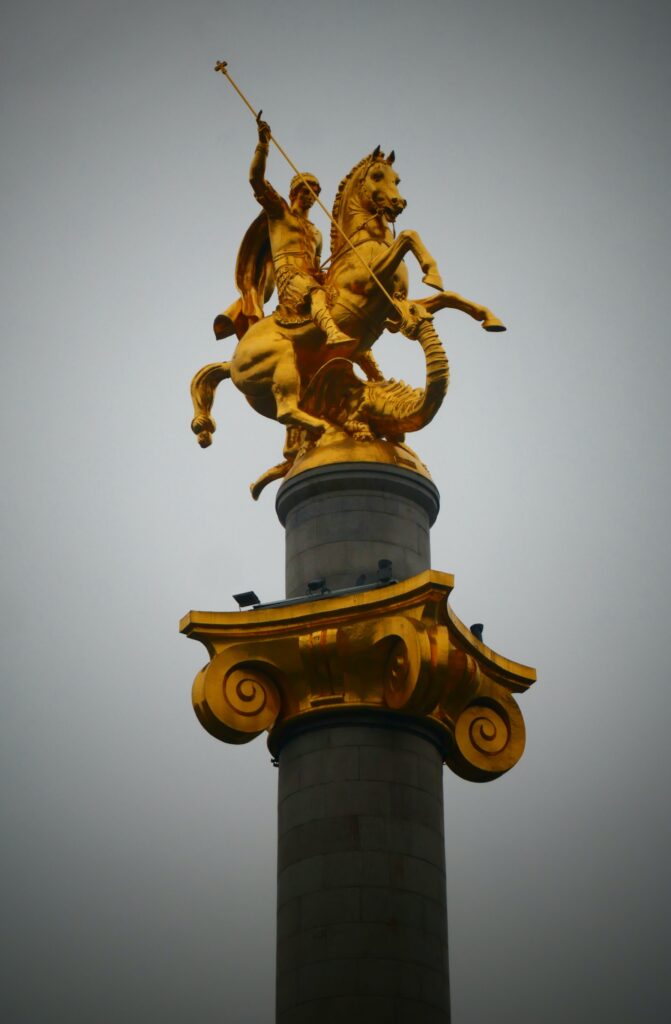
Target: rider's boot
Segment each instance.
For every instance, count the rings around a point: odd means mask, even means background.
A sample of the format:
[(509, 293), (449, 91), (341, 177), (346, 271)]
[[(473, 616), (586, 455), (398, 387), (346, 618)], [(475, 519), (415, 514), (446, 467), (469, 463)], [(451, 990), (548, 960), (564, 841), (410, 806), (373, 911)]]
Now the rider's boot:
[(326, 334), (326, 347), (342, 347), (355, 345), (356, 341), (341, 331), (326, 308), (313, 309), (313, 320), (318, 327)]

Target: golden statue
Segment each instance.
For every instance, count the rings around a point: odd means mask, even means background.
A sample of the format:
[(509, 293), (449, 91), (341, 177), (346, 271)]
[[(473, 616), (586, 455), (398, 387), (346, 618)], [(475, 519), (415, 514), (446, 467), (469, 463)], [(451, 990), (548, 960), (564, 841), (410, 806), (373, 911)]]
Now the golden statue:
[[(203, 448), (210, 445), (215, 426), (211, 411), (216, 385), (229, 377), (256, 411), (287, 426), (284, 461), (263, 474), (251, 488), (255, 499), (269, 481), (286, 475), (310, 452), (328, 461), (327, 448), (348, 438), (363, 444), (381, 440), (401, 446), (406, 432), (420, 429), (434, 417), (446, 393), (449, 375), (446, 353), (432, 323), (434, 313), (449, 306), (467, 313), (489, 331), (506, 330), (500, 320), (486, 307), (444, 289), (437, 264), (417, 233), (406, 229), (395, 237), (391, 227), (407, 204), (399, 192), (393, 152), (386, 157), (379, 146), (361, 159), (341, 181), (330, 215), (319, 199), (320, 185), (314, 175), (295, 171), (287, 203), (265, 178), (271, 128), (253, 110), (220, 61), (216, 68), (227, 76), (257, 119), (258, 142), (250, 167), (250, 184), (263, 210), (245, 234), (237, 258), (235, 277), (240, 297), (214, 320), (216, 338), (236, 335), (239, 341), (230, 361), (208, 364), (195, 375), (191, 387), (195, 415), (191, 426)], [(426, 387), (414, 390), (401, 382), (385, 380), (370, 350), (386, 328), (420, 342), (426, 358)], [(408, 273), (403, 260), (411, 253), (423, 271), (423, 281), (437, 292), (426, 298), (408, 300)], [(331, 256), (320, 266), (322, 238), (307, 215), (316, 201), (331, 219)], [(277, 286), (279, 306), (267, 316), (263, 309)], [(354, 364), (364, 372), (365, 380), (355, 373)]]
[[(379, 146), (360, 160), (340, 182), (330, 214), (322, 205), (317, 177), (298, 171), (221, 63), (216, 68), (224, 73), (256, 118), (258, 140), (250, 168), (250, 184), (262, 210), (243, 237), (234, 274), (239, 297), (213, 322), (216, 338), (238, 337), (231, 360), (210, 364), (196, 374), (191, 388), (195, 412), (192, 427), (202, 447), (210, 445), (215, 426), (211, 411), (217, 383), (230, 378), (256, 411), (286, 426), (284, 460), (251, 485), (254, 499), (268, 482), (335, 463), (385, 463), (429, 475), (403, 439), (406, 432), (419, 430), (435, 416), (446, 394), (450, 374), (446, 352), (433, 326), (434, 313), (449, 306), (467, 313), (489, 331), (506, 330), (489, 309), (444, 289), (437, 264), (416, 232), (391, 230), (407, 204), (400, 193), (393, 152), (385, 156)], [(419, 720), (440, 740), (446, 763), (461, 777), (481, 782), (501, 776), (517, 762), (524, 748), (524, 722), (513, 695), (526, 691), (536, 678), (535, 670), (502, 657), (482, 643), (482, 633), (461, 623), (448, 604), (454, 578), (427, 568), (408, 579), (379, 578), (379, 586), (364, 584), (312, 594), (306, 596), (234, 612), (191, 612), (182, 620), (181, 632), (204, 643), (211, 661), (195, 676), (193, 703), (203, 727), (225, 743), (246, 743), (266, 730), (274, 757), (295, 725), (331, 712), (398, 714)], [(384, 378), (370, 350), (385, 330), (399, 332), (421, 345), (427, 371), (423, 388)], [(286, 201), (266, 180), (266, 163), (271, 139), (295, 172)], [(416, 258), (434, 295), (409, 300), (406, 255)], [(331, 220), (330, 257), (321, 265), (322, 239), (307, 215), (317, 203)], [(277, 287), (279, 302), (275, 310), (263, 310)], [(410, 477), (385, 471), (370, 476)]]

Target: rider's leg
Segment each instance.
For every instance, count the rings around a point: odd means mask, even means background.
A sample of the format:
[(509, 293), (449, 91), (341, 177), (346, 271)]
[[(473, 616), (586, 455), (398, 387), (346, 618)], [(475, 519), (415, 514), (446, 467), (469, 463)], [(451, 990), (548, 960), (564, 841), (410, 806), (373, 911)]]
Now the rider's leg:
[(325, 290), (317, 288), (311, 291), (310, 296), (311, 303), (310, 314), (313, 321), (326, 335), (326, 346), (348, 346), (354, 344), (354, 340), (339, 329), (328, 309)]

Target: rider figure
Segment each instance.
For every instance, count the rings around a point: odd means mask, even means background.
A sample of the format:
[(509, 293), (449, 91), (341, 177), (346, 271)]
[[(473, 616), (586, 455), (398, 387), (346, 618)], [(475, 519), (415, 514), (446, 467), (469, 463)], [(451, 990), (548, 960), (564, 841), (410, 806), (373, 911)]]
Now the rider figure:
[(333, 346), (351, 345), (353, 341), (339, 329), (328, 310), (324, 279), (319, 264), (322, 246), (322, 236), (307, 215), (320, 191), (319, 181), (311, 174), (295, 175), (290, 184), (289, 203), (265, 180), (265, 173), (271, 130), (267, 123), (257, 118), (259, 140), (251, 163), (249, 178), (256, 199), (266, 212), (276, 285), (281, 305), (293, 316), (302, 315), (310, 318), (326, 335), (326, 344)]

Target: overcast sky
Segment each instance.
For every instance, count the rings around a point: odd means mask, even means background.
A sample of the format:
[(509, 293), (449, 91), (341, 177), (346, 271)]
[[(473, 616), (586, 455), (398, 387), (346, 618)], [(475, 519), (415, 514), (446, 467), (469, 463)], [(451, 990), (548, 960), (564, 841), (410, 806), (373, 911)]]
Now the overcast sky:
[[(455, 1024), (583, 1024), (653, 1024), (671, 1013), (668, 982), (669, 506), (669, 5), (629, 0), (384, 0), (280, 0), (190, 0), (24, 0), (5, 7), (0, 35), (1, 137), (3, 515), (2, 857), (3, 1003), (10, 1024), (267, 1023), (273, 1015), (276, 774), (262, 738), (240, 749), (219, 744), (200, 728), (190, 706), (191, 682), (207, 653), (177, 633), (179, 617), (191, 608), (230, 610), (233, 593), (253, 587), (266, 601), (283, 596), (283, 534), (274, 513), (274, 484), (254, 505), (247, 484), (280, 458), (283, 430), (255, 415), (229, 382), (219, 388), (215, 444), (202, 452), (190, 431), (189, 381), (199, 366), (231, 354), (232, 342), (215, 342), (210, 322), (234, 297), (232, 274), (238, 242), (257, 210), (246, 179), (256, 134), (250, 116), (213, 64), (223, 57), (295, 161), (319, 176), (327, 200), (350, 167), (377, 144), (394, 149), (408, 207), (399, 226), (417, 229), (437, 259), (447, 286), (492, 306), (510, 330), (490, 336), (465, 316), (446, 310), (435, 319), (450, 358), (452, 379), (445, 405), (429, 428), (410, 439), (442, 493), (442, 510), (432, 534), (433, 566), (457, 576), (451, 605), (464, 622), (484, 621), (486, 641), (501, 654), (538, 667), (539, 684), (520, 700), (528, 731), (527, 753), (511, 774), (484, 787), (445, 777), (451, 978)], [(384, 335), (374, 349), (385, 374), (422, 383), (419, 346)], [(274, 151), (267, 176), (284, 191), (292, 174)], [(427, 294), (410, 265), (413, 294)]]

